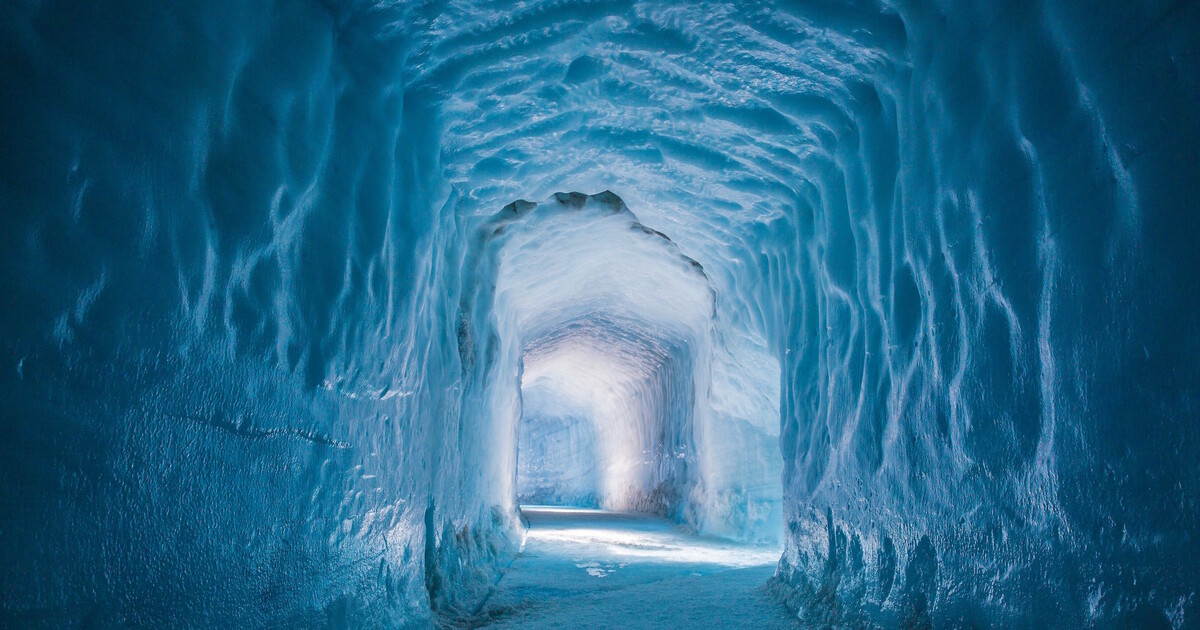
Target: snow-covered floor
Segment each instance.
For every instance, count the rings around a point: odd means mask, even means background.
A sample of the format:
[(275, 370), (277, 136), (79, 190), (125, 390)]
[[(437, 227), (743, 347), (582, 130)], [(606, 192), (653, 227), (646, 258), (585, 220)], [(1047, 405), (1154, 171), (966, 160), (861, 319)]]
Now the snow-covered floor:
[(787, 628), (796, 627), (784, 606), (766, 592), (764, 585), (773, 572), (780, 553), (779, 548), (743, 545), (692, 535), (673, 524), (654, 516), (569, 508), (525, 506), (521, 509), (530, 524), (524, 549), (500, 582), (475, 621), (489, 628)]

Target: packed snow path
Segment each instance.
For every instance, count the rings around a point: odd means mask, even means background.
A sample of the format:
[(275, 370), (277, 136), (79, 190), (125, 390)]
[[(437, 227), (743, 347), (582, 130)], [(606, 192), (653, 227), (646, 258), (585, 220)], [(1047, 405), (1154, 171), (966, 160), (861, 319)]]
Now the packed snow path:
[(707, 628), (791, 628), (796, 626), (784, 606), (768, 594), (765, 585), (779, 558), (777, 547), (740, 545), (691, 535), (675, 525), (654, 516), (585, 509), (525, 506), (521, 509), (529, 525), (523, 551), (497, 585), (474, 622), (488, 628)]

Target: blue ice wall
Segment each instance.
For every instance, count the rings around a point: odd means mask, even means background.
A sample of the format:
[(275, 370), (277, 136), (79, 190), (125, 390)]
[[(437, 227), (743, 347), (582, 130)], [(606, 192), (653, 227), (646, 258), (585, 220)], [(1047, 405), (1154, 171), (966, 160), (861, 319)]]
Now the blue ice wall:
[[(469, 2), (21, 2), (0, 6), (0, 399), (0, 614), (5, 625), (424, 625), (435, 615), (469, 614), (513, 548), (523, 371), (542, 369), (527, 349), (570, 327), (612, 330), (568, 335), (576, 349), (616, 332), (637, 340), (603, 369), (630, 384), (587, 411), (637, 410), (624, 435), (662, 439), (641, 461), (612, 449), (596, 463), (621, 468), (628, 495), (705, 532), (741, 538), (782, 536), (786, 546), (773, 587), (805, 619), (819, 624), (905, 626), (1193, 627), (1200, 616), (1200, 317), (1200, 207), (1200, 3), (1166, 2), (535, 2), (515, 7)], [(624, 228), (586, 233), (557, 211), (498, 221), (512, 201), (614, 208), (612, 197), (554, 197), (557, 191), (619, 194)], [(554, 405), (565, 404), (590, 382), (574, 377), (545, 390)]]
[(781, 309), (786, 354), (783, 440), (790, 545), (781, 564), (783, 581), (793, 586), (796, 605), (815, 618), (844, 624), (867, 616), (892, 624), (1050, 625), (1064, 627), (1186, 627), (1198, 623), (1197, 452), (1200, 424), (1194, 400), (1200, 383), (1197, 254), (1200, 218), (1192, 182), (1200, 181), (1200, 121), (1197, 117), (1200, 7), (1195, 4), (1024, 5), (913, 7), (870, 28), (909, 60), (879, 85), (850, 85), (846, 100), (829, 114), (836, 142), (800, 213), (798, 248), (785, 265), (800, 272)]
[(428, 203), (436, 146), (420, 98), (404, 92), (405, 37), (381, 33), (397, 16), (319, 3), (15, 2), (0, 8), (0, 120), (0, 237), (5, 254), (0, 265), (2, 371), (0, 553), (3, 625), (155, 626), (388, 625), (426, 618), (430, 607), (422, 566), (434, 439), (431, 427), (445, 405), (420, 385), (437, 380), (447, 353), (426, 344), (442, 331), (417, 288), (435, 282), (430, 253), (437, 220)]

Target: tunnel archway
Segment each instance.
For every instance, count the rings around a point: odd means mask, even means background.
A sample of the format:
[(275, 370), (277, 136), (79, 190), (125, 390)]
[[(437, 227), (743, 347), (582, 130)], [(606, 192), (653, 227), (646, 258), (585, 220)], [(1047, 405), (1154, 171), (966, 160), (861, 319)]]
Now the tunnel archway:
[[(746, 388), (762, 393), (758, 409), (746, 404), (740, 412), (761, 415), (754, 426), (723, 414), (721, 395), (730, 390), (713, 387), (739, 358), (743, 366), (751, 361), (715, 333), (715, 295), (702, 266), (682, 253), (667, 235), (643, 225), (614, 193), (592, 195), (560, 193), (539, 204), (518, 201), (479, 223), (473, 279), (484, 290), (467, 294), (477, 301), (463, 304), (464, 315), (487, 305), (488, 320), (472, 324), (486, 341), (491, 362), (479, 367), (473, 391), (494, 401), (485, 409), (506, 411), (477, 419), (500, 447), (479, 455), (490, 458), (497, 476), (510, 481), (496, 485), (496, 502), (514, 505), (520, 492), (520, 438), (532, 422), (557, 416), (559, 422), (540, 425), (561, 428), (565, 419), (581, 421), (557, 435), (595, 441), (571, 445), (564, 451), (595, 455), (582, 469), (573, 469), (535, 449), (526, 455), (543, 469), (557, 467), (561, 484), (547, 478), (537, 496), (587, 503), (613, 509), (660, 513), (702, 531), (741, 539), (778, 540), (781, 462), (777, 445), (778, 403), (770, 394), (779, 375), (768, 370), (738, 372)], [(583, 483), (568, 488), (567, 476)], [(740, 449), (749, 442), (764, 450)]]

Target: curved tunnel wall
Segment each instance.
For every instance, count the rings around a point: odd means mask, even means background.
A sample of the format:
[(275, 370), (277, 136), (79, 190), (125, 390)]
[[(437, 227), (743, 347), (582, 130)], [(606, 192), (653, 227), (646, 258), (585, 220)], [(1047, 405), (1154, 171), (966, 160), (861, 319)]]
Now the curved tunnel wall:
[[(556, 190), (617, 190), (645, 225), (662, 232), (704, 267), (714, 294), (710, 408), (715, 424), (780, 437), (786, 549), (776, 587), (813, 620), (887, 623), (1052, 621), (1066, 625), (1193, 624), (1197, 616), (1197, 511), (1198, 253), (1197, 3), (936, 3), (747, 2), (672, 8), (658, 3), (537, 3), (513, 14), (475, 6), (245, 1), (236, 4), (11, 2), (2, 9), (0, 131), (2, 345), (3, 452), (3, 613), (7, 620), (112, 624), (416, 623), (435, 610), (468, 609), (507, 551), (514, 464), (484, 450), (481, 430), (512, 431), (478, 413), (518, 415), (518, 373), (495, 380), (460, 352), (462, 304), (472, 304), (470, 225), (516, 198), (545, 199)], [(471, 338), (518, 366), (521, 348)], [(736, 504), (738, 478), (721, 495)]]
[(17, 3), (0, 8), (0, 82), (5, 93), (0, 131), (0, 237), (6, 252), (0, 265), (3, 412), (0, 579), (4, 625), (311, 625), (326, 622), (394, 624), (427, 617), (429, 601), (421, 569), (425, 500), (432, 484), (438, 419), (454, 406), (426, 386), (458, 371), (436, 340), (446, 336), (431, 298), (443, 284), (433, 200), (442, 194), (432, 173), (438, 143), (419, 101), (403, 92), (406, 38), (379, 36), (394, 17), (316, 3)]

